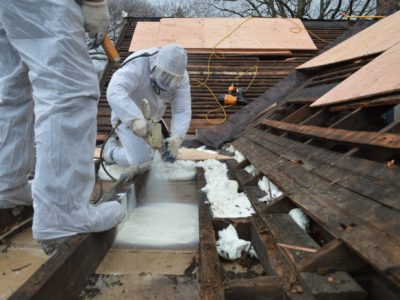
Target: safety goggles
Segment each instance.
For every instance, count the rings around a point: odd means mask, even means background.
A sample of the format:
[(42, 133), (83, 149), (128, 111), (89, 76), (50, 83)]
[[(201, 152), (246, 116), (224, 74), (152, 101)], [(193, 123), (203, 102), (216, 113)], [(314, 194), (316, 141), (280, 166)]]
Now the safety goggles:
[(163, 70), (159, 67), (154, 67), (152, 71), (152, 78), (161, 90), (166, 91), (171, 91), (175, 89), (181, 82), (183, 78), (184, 77), (176, 74), (173, 74), (167, 71)]

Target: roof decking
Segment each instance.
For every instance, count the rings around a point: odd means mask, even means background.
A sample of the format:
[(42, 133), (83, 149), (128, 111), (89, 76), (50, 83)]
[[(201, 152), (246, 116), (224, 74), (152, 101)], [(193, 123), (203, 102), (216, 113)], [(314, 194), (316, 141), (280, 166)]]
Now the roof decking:
[[(297, 293), (308, 299), (307, 291), (318, 298), (321, 294), (303, 279), (309, 275), (320, 279), (318, 286), (327, 283), (321, 275), (343, 272), (361, 285), (372, 299), (374, 294), (389, 299), (397, 299), (400, 289), (400, 203), (399, 199), (400, 121), (393, 113), (400, 103), (400, 93), (389, 88), (349, 102), (341, 102), (319, 107), (309, 106), (315, 101), (378, 57), (379, 52), (363, 57), (340, 61), (318, 68), (293, 72), (247, 107), (231, 116), (227, 123), (210, 129), (199, 130), (197, 136), (204, 143), (214, 147), (231, 140), (233, 144), (247, 159), (241, 163), (229, 163), (231, 173), (250, 199), (257, 213), (252, 221), (253, 227), (260, 228), (262, 234), (273, 237), (272, 242), (265, 241), (261, 256), (277, 258), (271, 252), (275, 245), (289, 264), (284, 271), (273, 267), (279, 278), (289, 277), (292, 288), (284, 291), (291, 298), (290, 294), (297, 282), (302, 282), (306, 290)], [(301, 208), (310, 219), (310, 231), (293, 233), (292, 220), (286, 215), (292, 208)], [(257, 200), (266, 195), (256, 184), (264, 175), (283, 191), (284, 195), (267, 203)], [(254, 176), (243, 170), (251, 163), (258, 171)], [(358, 80), (367, 82), (371, 73), (362, 75)], [(368, 295), (360, 293), (356, 298), (365, 299)], [(375, 288), (378, 280), (382, 285), (382, 289)], [(368, 278), (368, 285), (359, 277)]]

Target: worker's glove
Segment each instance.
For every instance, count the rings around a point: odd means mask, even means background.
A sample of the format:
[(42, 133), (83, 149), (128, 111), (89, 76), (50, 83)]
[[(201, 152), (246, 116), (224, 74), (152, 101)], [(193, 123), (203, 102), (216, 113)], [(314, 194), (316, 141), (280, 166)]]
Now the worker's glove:
[(148, 129), (147, 122), (143, 119), (141, 119), (137, 118), (139, 119), (134, 119), (131, 123), (130, 127), (134, 133), (136, 135), (142, 138), (146, 138), (148, 135)]
[(174, 162), (176, 159), (178, 155), (178, 151), (183, 141), (181, 137), (177, 136), (173, 137), (172, 137), (165, 140), (165, 147), (164, 151), (162, 155), (163, 160), (169, 162)]
[(102, 40), (103, 40), (107, 31), (110, 19), (109, 13), (106, 1), (98, 1), (82, 0), (81, 2), (83, 15), (84, 19), (84, 26), (85, 30), (91, 38), (96, 38), (96, 43), (97, 45), (101, 44)]

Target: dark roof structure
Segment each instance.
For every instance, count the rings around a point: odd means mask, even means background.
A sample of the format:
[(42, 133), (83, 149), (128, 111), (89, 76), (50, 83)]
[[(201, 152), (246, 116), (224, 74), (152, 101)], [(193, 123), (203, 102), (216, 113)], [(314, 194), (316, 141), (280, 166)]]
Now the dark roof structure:
[[(245, 94), (247, 100), (251, 102), (279, 82), (289, 74), (298, 66), (316, 55), (318, 51), (309, 51), (292, 51), (284, 55), (271, 55), (243, 54), (239, 55), (225, 54), (224, 58), (212, 58), (210, 62), (210, 72), (207, 84), (215, 95), (226, 93), (229, 86), (234, 78), (241, 74), (246, 73), (235, 82), (238, 87), (246, 88), (254, 77), (254, 70), (248, 69), (256, 65), (258, 69), (253, 82)], [(193, 84), (192, 89), (192, 122), (188, 134), (194, 134), (197, 128), (208, 128), (223, 119), (223, 111), (209, 112), (219, 107), (208, 89), (203, 86), (196, 88)], [(329, 46), (338, 37), (353, 27), (354, 21), (308, 21), (304, 20), (303, 23), (319, 50)], [(101, 81), (101, 94), (98, 117), (98, 133), (97, 138), (98, 142), (103, 141), (106, 135), (110, 130), (110, 109), (106, 99), (107, 85), (113, 74), (120, 66), (118, 65), (108, 66), (104, 72)], [(159, 21), (159, 18), (127, 18), (116, 45), (123, 61), (130, 53), (129, 48), (137, 21)], [(208, 67), (209, 53), (189, 53), (188, 71), (192, 82), (206, 80), (208, 73)], [(226, 108), (228, 117), (242, 108), (242, 106), (234, 106)], [(171, 115), (168, 109), (164, 117), (168, 123)], [(205, 118), (208, 112), (210, 122)]]
[[(318, 107), (309, 107), (312, 103), (378, 56), (374, 54), (313, 69), (296, 70), (245, 108), (232, 115), (226, 124), (197, 131), (197, 138), (211, 147), (218, 147), (229, 140), (246, 158), (241, 164), (229, 163), (232, 176), (251, 200), (257, 214), (250, 222), (252, 233), (261, 231), (268, 237), (263, 243), (263, 258), (276, 275), (282, 271), (283, 289), (289, 298), (300, 293), (304, 299), (336, 296), (354, 299), (378, 298), (395, 299), (400, 295), (400, 170), (398, 166), (400, 159), (400, 119), (394, 115), (400, 103), (400, 92), (393, 91), (356, 100)], [(257, 200), (265, 195), (256, 184), (264, 175), (283, 191), (283, 195), (267, 204)], [(297, 230), (287, 212), (294, 208), (301, 208), (310, 219), (310, 229), (307, 233)], [(325, 283), (333, 279), (360, 285), (365, 293), (356, 288), (350, 292), (337, 285), (337, 290), (328, 292), (330, 284)], [(259, 171), (254, 176), (243, 170), (249, 163)], [(276, 248), (283, 257), (284, 272), (277, 256)], [(299, 282), (307, 291), (296, 292), (295, 287)], [(208, 292), (212, 295), (218, 294), (218, 290), (208, 287)], [(292, 276), (292, 282), (285, 277)], [(354, 25), (353, 31), (359, 29)]]

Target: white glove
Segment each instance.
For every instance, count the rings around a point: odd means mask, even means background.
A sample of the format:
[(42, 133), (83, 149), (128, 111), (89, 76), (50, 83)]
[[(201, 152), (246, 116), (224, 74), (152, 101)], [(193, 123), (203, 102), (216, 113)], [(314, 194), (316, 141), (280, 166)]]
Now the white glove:
[(130, 127), (134, 133), (136, 135), (143, 138), (146, 138), (148, 134), (148, 129), (147, 122), (143, 119), (135, 119), (131, 122), (131, 126)]
[[(86, 32), (88, 32), (90, 37), (92, 38), (96, 37), (96, 34), (100, 33), (104, 39), (104, 35), (107, 31), (110, 19), (109, 13), (106, 1), (98, 1), (82, 0), (82, 9), (84, 20), (84, 27)], [(98, 41), (99, 43), (102, 41)]]
[(167, 139), (166, 138), (167, 149), (174, 158), (176, 158), (178, 155), (178, 151), (183, 141), (181, 137), (177, 136), (173, 137), (171, 137)]

